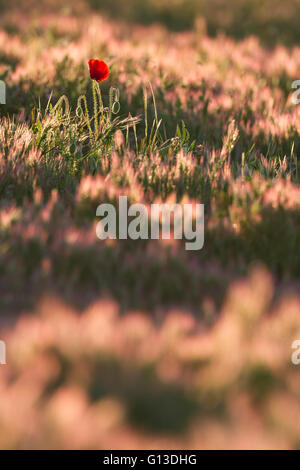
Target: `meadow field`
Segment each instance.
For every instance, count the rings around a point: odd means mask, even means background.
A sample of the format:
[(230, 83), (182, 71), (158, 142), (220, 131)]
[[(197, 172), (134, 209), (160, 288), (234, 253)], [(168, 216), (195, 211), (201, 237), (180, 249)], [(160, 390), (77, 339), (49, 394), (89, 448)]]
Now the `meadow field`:
[[(300, 79), (300, 1), (212, 0), (171, 1), (141, 0), (83, 0), (75, 3), (31, 0), (24, 6), (0, 0), (0, 80), (6, 84), (6, 104), (0, 104), (0, 339), (6, 343), (6, 365), (0, 365), (0, 449), (298, 449), (300, 445), (300, 366), (291, 361), (293, 341), (300, 339), (300, 106), (293, 102), (293, 82)], [(183, 240), (98, 240), (96, 209), (100, 203), (116, 204), (122, 194), (132, 203), (205, 204), (205, 242), (201, 251), (186, 251)], [(111, 76), (99, 84), (90, 78), (88, 62), (92, 57), (106, 61)]]

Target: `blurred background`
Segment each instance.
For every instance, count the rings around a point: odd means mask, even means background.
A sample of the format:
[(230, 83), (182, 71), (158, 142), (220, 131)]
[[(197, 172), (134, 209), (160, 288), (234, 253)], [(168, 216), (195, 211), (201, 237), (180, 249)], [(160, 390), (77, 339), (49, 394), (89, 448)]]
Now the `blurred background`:
[(173, 0), (80, 0), (75, 3), (69, 0), (65, 0), (63, 4), (57, 0), (28, 0), (26, 6), (15, 0), (8, 2), (1, 0), (0, 5), (2, 12), (14, 8), (21, 12), (23, 8), (27, 14), (29, 10), (33, 13), (40, 11), (50, 11), (55, 12), (68, 11), (79, 14), (87, 10), (100, 12), (113, 19), (148, 24), (159, 22), (174, 31), (188, 30), (194, 27), (195, 21), (199, 17), (203, 18), (208, 34), (214, 36), (221, 32), (239, 39), (252, 35), (258, 36), (265, 45), (270, 46), (280, 43), (288, 45), (292, 45), (300, 41), (299, 21), (300, 11), (300, 0), (290, 0), (283, 2), (278, 0)]

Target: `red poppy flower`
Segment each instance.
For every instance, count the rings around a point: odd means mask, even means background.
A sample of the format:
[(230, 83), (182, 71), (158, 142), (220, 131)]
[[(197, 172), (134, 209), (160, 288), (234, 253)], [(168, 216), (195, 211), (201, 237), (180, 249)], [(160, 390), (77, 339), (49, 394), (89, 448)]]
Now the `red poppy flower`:
[(89, 64), (90, 74), (91, 79), (95, 79), (98, 83), (99, 82), (103, 81), (108, 78), (109, 74), (109, 70), (107, 65), (104, 61), (96, 59), (90, 59), (88, 63)]

